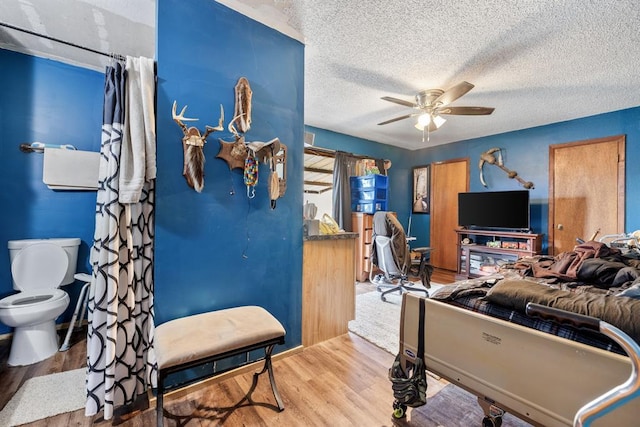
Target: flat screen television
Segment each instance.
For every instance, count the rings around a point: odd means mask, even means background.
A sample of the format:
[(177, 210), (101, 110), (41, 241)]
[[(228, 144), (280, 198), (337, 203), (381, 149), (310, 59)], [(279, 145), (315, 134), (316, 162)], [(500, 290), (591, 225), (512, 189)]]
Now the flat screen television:
[(516, 190), (514, 191), (470, 192), (458, 193), (458, 224), (466, 228), (478, 228), (499, 229), (523, 231), (530, 229), (530, 211), (529, 190)]

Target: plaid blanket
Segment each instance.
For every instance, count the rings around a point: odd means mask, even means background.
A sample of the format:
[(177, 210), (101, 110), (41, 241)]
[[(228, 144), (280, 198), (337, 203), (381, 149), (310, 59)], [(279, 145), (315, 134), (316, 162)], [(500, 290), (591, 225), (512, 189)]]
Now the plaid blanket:
[(569, 325), (560, 324), (553, 321), (531, 317), (523, 313), (486, 301), (482, 296), (474, 295), (466, 295), (447, 302), (453, 305), (479, 313), (511, 322), (527, 327), (531, 328), (598, 348), (624, 355), (626, 354), (619, 345), (607, 337), (597, 332), (575, 328)]

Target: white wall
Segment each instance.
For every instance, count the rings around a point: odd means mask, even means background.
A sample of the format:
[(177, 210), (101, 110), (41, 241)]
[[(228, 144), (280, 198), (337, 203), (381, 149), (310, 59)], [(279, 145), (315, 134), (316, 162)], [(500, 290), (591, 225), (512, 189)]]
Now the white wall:
[(304, 193), (303, 199), (305, 204), (307, 202), (316, 204), (317, 210), (316, 219), (321, 219), (324, 213), (332, 217), (332, 205), (333, 191), (331, 190), (325, 192), (321, 194), (316, 194)]

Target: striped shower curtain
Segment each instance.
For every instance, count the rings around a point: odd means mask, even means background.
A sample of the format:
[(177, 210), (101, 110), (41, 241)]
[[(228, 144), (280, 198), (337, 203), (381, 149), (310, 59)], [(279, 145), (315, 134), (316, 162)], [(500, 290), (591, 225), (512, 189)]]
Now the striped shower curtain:
[[(99, 180), (96, 207), (96, 220), (93, 246), (91, 250), (92, 280), (88, 313), (87, 358), (87, 396), (85, 415), (90, 416), (104, 409), (104, 419), (111, 419), (115, 408), (132, 402), (149, 387), (155, 387), (155, 356), (153, 350), (154, 317), (153, 278), (155, 181), (155, 124), (153, 116), (153, 102), (155, 91), (155, 75), (140, 77), (140, 64), (148, 75), (149, 63), (153, 74), (153, 61), (146, 58), (127, 58), (126, 69), (120, 62), (106, 68)], [(154, 150), (146, 158), (132, 163), (150, 164), (135, 197), (122, 201), (122, 189), (131, 183), (122, 181), (122, 174), (131, 175), (130, 154), (138, 150), (130, 148), (141, 138), (147, 142), (147, 150)], [(152, 114), (140, 114), (135, 110), (143, 104), (146, 111)], [(129, 117), (127, 112), (133, 108), (136, 114)]]

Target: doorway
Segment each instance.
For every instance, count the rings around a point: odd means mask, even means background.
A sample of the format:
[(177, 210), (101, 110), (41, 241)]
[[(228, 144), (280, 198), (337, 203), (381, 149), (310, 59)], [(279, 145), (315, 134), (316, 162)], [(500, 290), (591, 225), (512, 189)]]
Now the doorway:
[(311, 147), (304, 147), (304, 204), (311, 203), (316, 207), (316, 213), (315, 218), (320, 218), (325, 214), (333, 217), (333, 175), (335, 155), (335, 151)]
[(431, 263), (434, 267), (453, 271), (457, 269), (458, 256), (457, 243), (457, 235), (455, 231), (458, 227), (458, 193), (469, 191), (469, 158), (464, 158), (435, 163), (431, 164), (431, 207), (430, 230), (430, 246), (434, 249), (431, 253)]
[(578, 239), (587, 240), (609, 234), (624, 233), (625, 211), (625, 135), (618, 136), (553, 145), (549, 146), (549, 254), (554, 255), (573, 250)]

